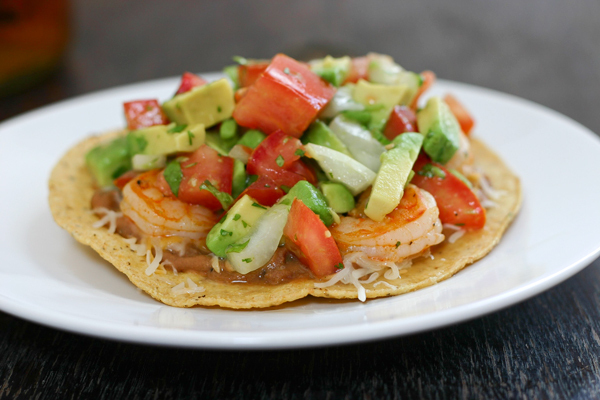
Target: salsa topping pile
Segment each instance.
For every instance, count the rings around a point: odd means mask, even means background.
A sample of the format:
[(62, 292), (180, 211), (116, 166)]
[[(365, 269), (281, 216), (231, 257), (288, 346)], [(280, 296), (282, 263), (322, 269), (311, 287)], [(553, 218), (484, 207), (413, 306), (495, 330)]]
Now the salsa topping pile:
[[(118, 188), (124, 215), (147, 237), (193, 237), (206, 254), (218, 257), (221, 263), (242, 276), (262, 269), (276, 257), (285, 260), (281, 247), (291, 254), (287, 261), (304, 265), (317, 278), (326, 277), (344, 269), (344, 260), (361, 245), (342, 245), (345, 225), (356, 231), (393, 230), (416, 222), (429, 209), (437, 207), (431, 218), (465, 231), (482, 229), (487, 217), (469, 177), (469, 135), (474, 123), (467, 110), (452, 96), (430, 98), (422, 108), (416, 108), (420, 95), (434, 83), (435, 75), (428, 70), (420, 74), (404, 70), (388, 56), (375, 54), (355, 58), (330, 56), (304, 63), (280, 53), (270, 60), (253, 60), (235, 57), (237, 64), (224, 69), (227, 77), (211, 82), (186, 71), (173, 97), (161, 103), (156, 98), (124, 102), (127, 134), (95, 148), (86, 155), (86, 162), (100, 190)], [(390, 260), (397, 261), (396, 252), (407, 252), (407, 246), (424, 239), (416, 236), (405, 243), (396, 239), (389, 245), (373, 242), (390, 253)], [(435, 240), (415, 250), (414, 256), (439, 240)], [(387, 258), (378, 253), (370, 258), (385, 262)]]

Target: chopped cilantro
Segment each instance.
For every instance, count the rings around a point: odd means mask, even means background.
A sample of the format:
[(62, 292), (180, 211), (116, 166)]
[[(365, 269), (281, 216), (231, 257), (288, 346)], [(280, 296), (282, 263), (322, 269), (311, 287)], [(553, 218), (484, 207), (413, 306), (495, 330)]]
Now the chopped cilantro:
[(224, 230), (225, 229), (221, 229), (220, 232), (221, 236), (232, 236), (233, 234), (233, 232)]
[(228, 193), (219, 191), (209, 180), (205, 180), (203, 184), (200, 186), (200, 190), (206, 190), (213, 194), (219, 201), (225, 210), (232, 204), (233, 200), (232, 196)]
[(222, 110), (222, 107), (221, 106), (217, 106), (217, 110), (220, 114)]
[(340, 264), (335, 265), (335, 269), (336, 268), (341, 270), (342, 269), (344, 269), (344, 267), (343, 263), (338, 263)]
[(225, 252), (227, 253), (231, 253), (231, 252), (235, 253), (239, 253), (240, 252), (246, 248), (249, 242), (249, 240), (243, 243), (235, 244), (228, 246)]
[(241, 217), (241, 215), (239, 214), (235, 214), (234, 218), (232, 219), (235, 221), (239, 220)]
[(289, 193), (290, 189), (291, 188), (285, 185), (280, 185), (280, 187), (286, 194)]
[(398, 248), (401, 244), (400, 240), (399, 242), (398, 240), (395, 245), (396, 248)]
[(195, 137), (195, 135), (189, 130), (187, 131), (189, 143), (190, 147), (192, 145), (192, 141)]
[(176, 161), (171, 161), (167, 166), (164, 171), (164, 176), (172, 192), (176, 196), (178, 196), (179, 187), (183, 178), (183, 175), (180, 164)]
[(245, 228), (249, 226), (249, 224), (243, 220), (242, 221), (243, 227)]
[(430, 178), (437, 177), (441, 179), (445, 179), (446, 175), (444, 171), (438, 167), (428, 163), (419, 171), (416, 173), (418, 174), (425, 177)]
[(242, 262), (248, 263), (252, 262), (252, 258), (246, 258), (241, 260), (244, 261)]
[(276, 162), (279, 167), (283, 167), (283, 166), (285, 162), (284, 158), (283, 158), (280, 153), (280, 155), (276, 158)]
[(171, 128), (167, 130), (167, 133), (179, 133), (186, 129), (188, 125), (184, 124), (177, 124)]
[(301, 149), (297, 149), (294, 153), (294, 154), (299, 156), (301, 157), (305, 155), (305, 151)]
[(268, 208), (258, 203), (254, 202), (253, 201), (252, 206), (255, 207), (263, 209), (267, 210), (266, 209)]
[(198, 162), (194, 162), (194, 163), (189, 164), (183, 167), (185, 169), (190, 168), (198, 164), (196, 163)]

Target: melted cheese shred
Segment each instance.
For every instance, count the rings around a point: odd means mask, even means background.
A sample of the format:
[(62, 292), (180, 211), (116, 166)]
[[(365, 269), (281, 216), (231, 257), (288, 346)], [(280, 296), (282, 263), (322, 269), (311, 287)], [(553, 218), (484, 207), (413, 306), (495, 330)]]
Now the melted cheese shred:
[(108, 232), (114, 234), (116, 231), (117, 223), (117, 219), (123, 216), (123, 212), (116, 212), (103, 207), (99, 207), (92, 210), (95, 214), (105, 214), (102, 218), (92, 224), (92, 227), (97, 229), (109, 223)]
[(146, 253), (146, 261), (148, 265), (145, 271), (146, 276), (152, 276), (159, 266), (163, 256), (163, 250), (160, 244), (156, 238), (152, 238), (151, 243), (152, 249), (153, 247), (155, 251), (155, 255), (152, 259), (152, 252), (149, 248)]
[[(344, 269), (334, 274), (332, 278), (325, 282), (320, 282), (313, 284), (317, 288), (325, 288), (333, 285), (339, 282), (346, 284), (351, 284), (356, 287), (358, 294), (358, 299), (363, 302), (366, 301), (366, 295), (367, 289), (362, 285), (371, 283), (377, 280), (383, 271), (383, 279), (390, 280), (400, 279), (399, 270), (408, 268), (412, 264), (412, 260), (404, 260), (400, 262), (382, 261), (374, 260), (360, 252), (353, 252), (345, 255), (343, 259)], [(383, 284), (393, 288), (397, 288), (384, 280), (375, 283), (374, 287), (379, 284)]]
[(171, 292), (175, 295), (201, 293), (205, 291), (205, 288), (196, 284), (196, 283), (189, 278), (186, 278), (186, 280), (171, 288)]

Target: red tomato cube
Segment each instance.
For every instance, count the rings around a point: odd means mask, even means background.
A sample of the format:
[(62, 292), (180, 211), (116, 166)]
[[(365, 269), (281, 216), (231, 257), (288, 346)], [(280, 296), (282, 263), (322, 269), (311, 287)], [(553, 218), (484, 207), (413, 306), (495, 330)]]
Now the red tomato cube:
[(192, 88), (204, 85), (208, 82), (207, 81), (194, 74), (187, 72), (185, 72), (182, 76), (181, 82), (179, 87), (175, 95), (190, 91)]
[(300, 200), (296, 199), (292, 204), (288, 220), (284, 229), (284, 235), (286, 238), (286, 245), (304, 264), (308, 266), (317, 277), (321, 277), (335, 273), (342, 264), (342, 258), (339, 250), (330, 232), (318, 216)]
[(399, 135), (406, 132), (418, 132), (416, 114), (409, 108), (405, 106), (396, 105), (391, 113), (383, 133), (387, 139), (392, 140)]
[(169, 120), (156, 99), (149, 100), (138, 100), (124, 103), (124, 110), (128, 129), (133, 130), (158, 125), (168, 124)]
[(239, 125), (254, 129), (258, 129), (268, 134), (281, 130), (286, 134), (296, 137), (300, 137), (321, 110), (331, 99), (335, 92), (335, 88), (315, 74), (305, 65), (283, 54), (277, 54), (267, 68), (248, 90), (246, 94), (237, 104), (233, 114), (234, 118)]
[(474, 121), (472, 117), (465, 107), (453, 96), (448, 93), (444, 98), (444, 100), (447, 104), (459, 123), (463, 132), (468, 136), (474, 125)]

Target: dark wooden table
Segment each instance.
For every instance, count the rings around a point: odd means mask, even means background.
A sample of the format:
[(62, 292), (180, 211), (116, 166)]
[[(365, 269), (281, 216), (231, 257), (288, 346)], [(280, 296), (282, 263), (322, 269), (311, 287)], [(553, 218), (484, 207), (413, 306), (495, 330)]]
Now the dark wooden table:
[[(354, 1), (253, 2), (249, 1), (189, 2), (74, 0), (73, 5), (73, 39), (62, 68), (48, 81), (27, 93), (0, 100), (0, 121), (57, 100), (117, 85), (178, 74), (185, 70), (210, 71), (229, 63), (231, 55), (267, 58), (279, 51), (301, 59), (328, 53), (358, 55), (373, 51), (391, 54), (408, 70), (434, 69), (440, 77), (498, 89), (545, 105), (575, 119), (595, 132), (600, 132), (600, 4), (597, 0), (505, 2), (455, 1), (360, 2)], [(600, 260), (555, 288), (515, 306), (476, 320), (418, 335), (349, 346), (290, 351), (255, 352), (183, 350), (118, 343), (57, 331), (0, 312), (0, 398), (242, 398), (305, 399), (446, 398), (596, 398), (600, 396)]]

